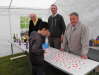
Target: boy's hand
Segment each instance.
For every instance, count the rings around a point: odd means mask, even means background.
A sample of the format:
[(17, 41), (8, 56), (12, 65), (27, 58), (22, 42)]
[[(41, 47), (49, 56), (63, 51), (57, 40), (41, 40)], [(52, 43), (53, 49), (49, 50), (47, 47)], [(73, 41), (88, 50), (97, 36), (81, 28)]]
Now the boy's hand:
[(45, 54), (48, 52), (44, 51), (44, 55)]
[(49, 31), (47, 36), (50, 36), (51, 34)]

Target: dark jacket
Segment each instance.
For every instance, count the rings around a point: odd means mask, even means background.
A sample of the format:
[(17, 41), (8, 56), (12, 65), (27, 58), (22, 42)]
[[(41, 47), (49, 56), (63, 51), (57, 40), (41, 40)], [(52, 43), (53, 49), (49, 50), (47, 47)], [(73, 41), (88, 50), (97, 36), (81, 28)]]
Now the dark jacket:
[(60, 37), (65, 31), (65, 27), (66, 29), (65, 23), (62, 16), (59, 14), (58, 13), (55, 17), (51, 16), (53, 15), (49, 16), (48, 20), (49, 30), (51, 32), (51, 36), (54, 37)]
[(42, 48), (42, 44), (44, 43), (45, 39), (45, 37), (44, 37), (38, 33), (34, 31), (34, 32), (31, 33), (29, 40), (29, 51), (30, 59), (33, 65), (34, 63), (35, 65), (38, 64), (36, 65), (44, 63), (44, 50)]
[(37, 24), (34, 26), (34, 24), (32, 20), (30, 20), (29, 25), (29, 37), (31, 33), (33, 31), (38, 31), (40, 23), (42, 22), (42, 20), (38, 18)]

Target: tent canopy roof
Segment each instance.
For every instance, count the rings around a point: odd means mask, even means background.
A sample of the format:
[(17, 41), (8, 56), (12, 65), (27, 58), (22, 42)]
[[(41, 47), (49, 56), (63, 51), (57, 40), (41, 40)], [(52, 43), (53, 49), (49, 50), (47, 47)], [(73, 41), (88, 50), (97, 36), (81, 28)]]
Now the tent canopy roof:
[(27, 8), (40, 9), (47, 9), (51, 6), (50, 5), (56, 2), (56, 0), (0, 0), (0, 7), (3, 7), (10, 8), (8, 7), (13, 8)]

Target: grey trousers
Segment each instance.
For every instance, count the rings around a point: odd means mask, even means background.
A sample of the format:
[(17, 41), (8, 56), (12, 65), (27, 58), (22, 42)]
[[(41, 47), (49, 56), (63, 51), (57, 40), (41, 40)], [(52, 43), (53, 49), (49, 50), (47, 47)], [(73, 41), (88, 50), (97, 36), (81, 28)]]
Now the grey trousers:
[(49, 42), (50, 46), (54, 48), (59, 49), (61, 48), (61, 38), (59, 37), (49, 37)]

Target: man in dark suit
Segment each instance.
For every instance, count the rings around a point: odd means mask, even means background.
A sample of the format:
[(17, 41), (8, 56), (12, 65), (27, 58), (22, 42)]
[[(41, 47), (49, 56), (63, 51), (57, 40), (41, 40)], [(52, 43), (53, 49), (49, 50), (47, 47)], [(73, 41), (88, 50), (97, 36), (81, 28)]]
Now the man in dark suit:
[(32, 75), (45, 75), (44, 70), (44, 48), (43, 50), (42, 45), (44, 45), (45, 41), (45, 36), (48, 36), (49, 33), (48, 28), (48, 24), (46, 22), (42, 22), (40, 25), (40, 26), (37, 32), (35, 31), (31, 32), (29, 40), (29, 53), (30, 59), (32, 66)]
[(30, 18), (31, 16), (31, 19), (29, 23), (29, 37), (31, 33), (33, 31), (38, 31), (39, 27), (39, 26), (42, 21), (40, 18), (38, 18), (36, 14), (31, 14)]

